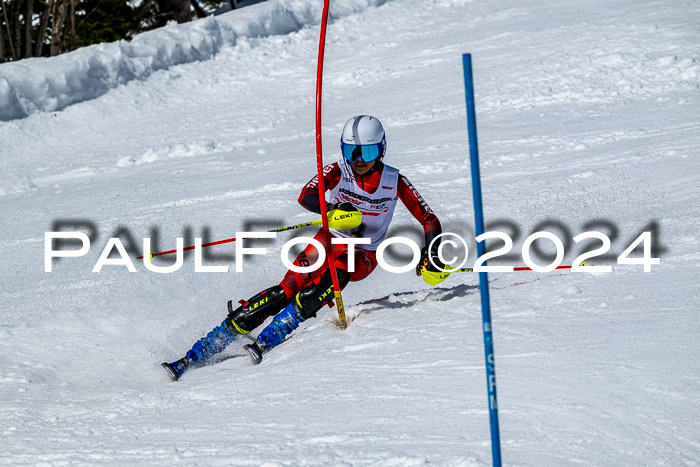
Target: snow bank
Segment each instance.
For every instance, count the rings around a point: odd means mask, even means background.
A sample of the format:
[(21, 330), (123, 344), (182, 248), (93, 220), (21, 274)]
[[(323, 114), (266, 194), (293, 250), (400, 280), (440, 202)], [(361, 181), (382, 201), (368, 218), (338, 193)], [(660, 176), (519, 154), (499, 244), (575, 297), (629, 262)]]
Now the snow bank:
[[(224, 46), (234, 46), (238, 37), (261, 37), (290, 33), (321, 22), (322, 2), (309, 0), (269, 0), (271, 1), (217, 16), (181, 25), (172, 23), (162, 28), (138, 35), (131, 42), (123, 41), (95, 45), (52, 58), (34, 58), (0, 66), (0, 122), (24, 118), (35, 112), (48, 112), (61, 110), (71, 105), (99, 97), (114, 88), (133, 80), (145, 79), (157, 71), (167, 69), (175, 65), (210, 59)], [(330, 14), (331, 18), (339, 18), (383, 3), (387, 0), (338, 0), (333, 2)]]

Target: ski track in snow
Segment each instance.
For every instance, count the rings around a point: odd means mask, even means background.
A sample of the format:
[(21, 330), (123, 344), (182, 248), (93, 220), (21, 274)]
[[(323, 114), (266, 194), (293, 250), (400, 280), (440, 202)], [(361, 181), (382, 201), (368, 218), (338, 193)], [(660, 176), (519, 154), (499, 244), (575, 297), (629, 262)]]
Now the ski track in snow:
[[(288, 233), (266, 243), (268, 255), (246, 262), (244, 274), (234, 273), (233, 245), (210, 250), (206, 264), (228, 264), (229, 274), (194, 274), (192, 254), (178, 273), (162, 275), (107, 265), (99, 275), (91, 271), (109, 237), (120, 231), (126, 246), (139, 250), (141, 238), (151, 235), (163, 249), (174, 247), (176, 236), (228, 238), (243, 228), (267, 229), (310, 219), (296, 203), (299, 190), (315, 173), (314, 92), (320, 4), (299, 0), (272, 0), (212, 19), (168, 27), (133, 41), (128, 55), (124, 43), (103, 45), (55, 58), (0, 65), (0, 251), (0, 464), (15, 465), (490, 465), (490, 447), (477, 275), (457, 274), (433, 289), (412, 274), (394, 275), (378, 270), (362, 284), (351, 284), (343, 294), (353, 324), (341, 333), (331, 323), (336, 310), (324, 310), (254, 368), (234, 343), (219, 363), (187, 374), (179, 384), (169, 384), (157, 364), (176, 358), (226, 316), (226, 300), (244, 298), (280, 280), (284, 271), (277, 254)], [(388, 130), (388, 164), (395, 164), (416, 186), (449, 231), (474, 236), (460, 53), (473, 52), (485, 214), (488, 222), (514, 221), (515, 252), (540, 222), (561, 222), (572, 236), (591, 228), (616, 228), (609, 265), (646, 226), (656, 223), (662, 262), (646, 275), (640, 266), (615, 265), (612, 274), (528, 273), (490, 275), (503, 459), (508, 465), (699, 465), (700, 453), (699, 279), (700, 63), (697, 1), (582, 2), (431, 0), (351, 1), (337, 2), (328, 34), (324, 86), (324, 155), (327, 162), (337, 159), (338, 134), (347, 117), (361, 113), (377, 114)], [(52, 273), (44, 273), (44, 234), (58, 220), (98, 233), (86, 257), (54, 260)], [(405, 209), (398, 208), (394, 231), (416, 224)], [(569, 263), (581, 252), (572, 241), (564, 262)], [(83, 78), (96, 65), (104, 73), (88, 82)]]

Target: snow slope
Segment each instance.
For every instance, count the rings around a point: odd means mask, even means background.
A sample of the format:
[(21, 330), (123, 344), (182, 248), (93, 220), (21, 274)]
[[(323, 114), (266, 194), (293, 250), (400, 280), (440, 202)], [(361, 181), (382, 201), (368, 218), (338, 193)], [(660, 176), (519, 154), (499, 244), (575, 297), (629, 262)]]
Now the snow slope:
[[(230, 273), (195, 274), (192, 255), (179, 272), (165, 275), (113, 266), (91, 272), (108, 238), (120, 234), (127, 247), (151, 235), (162, 249), (173, 247), (178, 236), (228, 238), (244, 228), (265, 229), (310, 219), (295, 201), (301, 186), (315, 173), (314, 94), (320, 2), (273, 0), (219, 17), (149, 33), (131, 42), (98, 46), (56, 58), (0, 65), (0, 356), (0, 464), (15, 465), (489, 465), (490, 448), (477, 277), (462, 273), (432, 288), (411, 274), (397, 275), (379, 271), (343, 292), (350, 316), (358, 316), (346, 332), (332, 326), (333, 309), (306, 324), (256, 368), (240, 357), (189, 373), (177, 384), (169, 383), (157, 364), (177, 357), (226, 316), (226, 300), (246, 298), (282, 278), (279, 248), (289, 234), (267, 243), (269, 254), (246, 263), (245, 273), (235, 273), (231, 245), (214, 250), (208, 264), (229, 264)], [(645, 274), (640, 266), (616, 266), (610, 274), (522, 273), (490, 275), (504, 463), (512, 465), (699, 465), (699, 274), (700, 74), (700, 5), (690, 1), (535, 1), (396, 0), (335, 2), (327, 44), (324, 89), (324, 148), (327, 162), (337, 159), (337, 136), (347, 117), (364, 112), (378, 116), (388, 129), (388, 163), (399, 166), (436, 212), (447, 231), (474, 236), (460, 54), (473, 52), (485, 212), (520, 244), (544, 221), (563, 239), (594, 228), (612, 234), (611, 264), (641, 231), (654, 223), (662, 263)], [(44, 273), (44, 233), (63, 219), (70, 229), (92, 227), (98, 234), (85, 258), (54, 260), (52, 273)], [(406, 228), (417, 225), (405, 209), (398, 208), (394, 233)], [(565, 264), (583, 250), (569, 241)], [(227, 355), (240, 355), (240, 345), (233, 345)]]

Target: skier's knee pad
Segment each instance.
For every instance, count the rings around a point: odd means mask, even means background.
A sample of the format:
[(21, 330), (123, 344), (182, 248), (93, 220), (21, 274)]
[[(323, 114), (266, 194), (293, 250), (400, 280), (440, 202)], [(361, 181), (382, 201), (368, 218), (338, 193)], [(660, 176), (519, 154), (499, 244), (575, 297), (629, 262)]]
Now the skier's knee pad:
[[(334, 294), (334, 290), (330, 271), (326, 270), (321, 277), (320, 281), (307, 287), (298, 293), (293, 300), (294, 307), (299, 315), (304, 319), (315, 317), (317, 312), (326, 304), (333, 300)], [(341, 270), (337, 270), (338, 279), (341, 290), (349, 283), (351, 275), (347, 271)]]
[(286, 305), (287, 301), (284, 290), (281, 286), (277, 285), (265, 290), (259, 293), (240, 306), (234, 309), (234, 304), (231, 299), (228, 303), (229, 312), (228, 317), (235, 329), (242, 334), (246, 334), (253, 330), (262, 324), (266, 318), (277, 313)]

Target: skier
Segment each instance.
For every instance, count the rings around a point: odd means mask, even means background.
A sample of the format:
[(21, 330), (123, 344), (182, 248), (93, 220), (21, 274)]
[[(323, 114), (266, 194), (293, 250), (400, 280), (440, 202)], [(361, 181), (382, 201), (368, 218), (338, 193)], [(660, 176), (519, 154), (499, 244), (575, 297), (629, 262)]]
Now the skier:
[[(422, 249), (420, 261), (416, 269), (419, 276), (424, 267), (432, 271), (436, 270), (429, 260), (433, 258), (433, 263), (442, 266), (437, 257), (438, 239), (429, 253), (428, 246), (442, 231), (439, 220), (410, 182), (398, 170), (382, 163), (386, 150), (386, 140), (383, 126), (376, 117), (361, 115), (352, 118), (345, 124), (340, 141), (342, 156), (339, 161), (324, 167), (325, 188), (330, 191), (329, 211), (336, 208), (347, 211), (359, 210), (363, 213), (362, 224), (353, 230), (330, 230), (333, 237), (367, 237), (371, 243), (356, 245), (354, 251), (354, 273), (349, 270), (348, 245), (332, 245), (339, 284), (342, 290), (349, 282), (361, 281), (371, 274), (377, 265), (376, 249), (386, 236), (397, 201), (400, 199), (412, 214), (423, 226), (426, 246)], [(258, 336), (254, 343), (243, 346), (255, 364), (261, 363), (264, 352), (279, 344), (304, 321), (312, 317), (326, 304), (330, 305), (334, 295), (330, 272), (325, 266), (309, 273), (300, 273), (289, 270), (279, 284), (264, 290), (234, 308), (233, 300), (228, 302), (228, 315), (224, 321), (196, 343), (181, 360), (161, 365), (168, 373), (172, 380), (177, 381), (188, 368), (202, 366), (213, 356), (222, 351), (240, 335), (249, 333), (261, 325), (270, 316), (275, 315), (273, 320)], [(321, 213), (317, 175), (304, 187), (298, 200), (302, 207), (314, 213)], [(294, 261), (294, 266), (306, 266), (316, 263), (318, 251), (311, 243)], [(323, 244), (323, 230), (314, 237)]]

